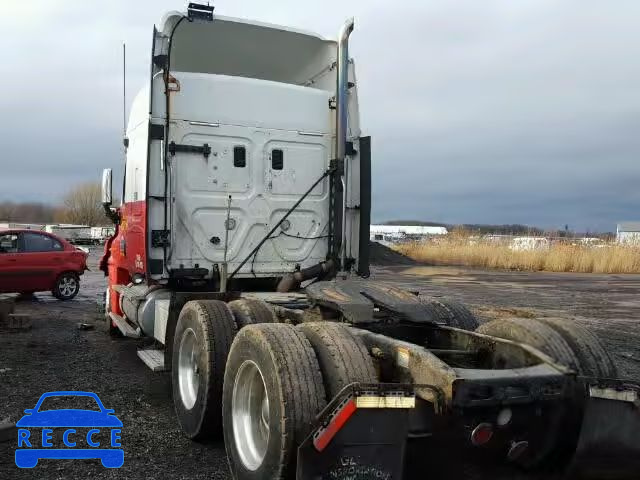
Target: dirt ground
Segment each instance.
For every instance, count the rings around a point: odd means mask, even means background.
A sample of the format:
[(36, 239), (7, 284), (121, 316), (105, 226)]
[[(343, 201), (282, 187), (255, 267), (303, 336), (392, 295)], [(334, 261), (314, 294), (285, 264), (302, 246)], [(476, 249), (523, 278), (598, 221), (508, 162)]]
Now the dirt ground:
[[(72, 302), (60, 302), (47, 294), (37, 294), (37, 301), (19, 302), (17, 311), (33, 314), (33, 329), (18, 333), (0, 333), (0, 421), (18, 421), (26, 408), (32, 408), (42, 393), (57, 390), (84, 390), (96, 392), (107, 408), (112, 408), (123, 423), (122, 442), (125, 453), (124, 467), (107, 471), (98, 461), (42, 460), (34, 470), (19, 470), (14, 463), (15, 441), (0, 442), (0, 479), (17, 478), (69, 479), (74, 478), (161, 478), (225, 479), (229, 477), (224, 446), (219, 442), (200, 444), (189, 441), (181, 435), (174, 414), (168, 375), (150, 372), (136, 357), (136, 340), (110, 339), (97, 312), (96, 301), (105, 287), (105, 280), (95, 267), (98, 257), (94, 253), (91, 266), (94, 270), (85, 274), (80, 294)], [(470, 304), (482, 318), (510, 315), (528, 316), (541, 315), (570, 317), (594, 330), (607, 345), (623, 376), (637, 380), (640, 376), (640, 331), (637, 327), (640, 284), (640, 276), (552, 274), (477, 271), (462, 269), (410, 265), (390, 266), (373, 267), (372, 277), (431, 295), (451, 296)], [(472, 467), (461, 458), (451, 464), (455, 470), (429, 471), (429, 478), (481, 479), (490, 478), (498, 480), (534, 478), (503, 467)], [(95, 324), (93, 330), (81, 330), (76, 326), (80, 322)], [(431, 465), (441, 464), (441, 458), (434, 456)]]

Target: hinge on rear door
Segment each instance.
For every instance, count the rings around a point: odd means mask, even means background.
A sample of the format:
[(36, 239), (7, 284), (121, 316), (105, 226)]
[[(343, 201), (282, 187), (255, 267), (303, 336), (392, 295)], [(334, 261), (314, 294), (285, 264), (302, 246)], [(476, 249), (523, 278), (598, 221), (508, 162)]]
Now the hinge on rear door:
[(176, 152), (185, 153), (199, 153), (203, 155), (208, 158), (211, 153), (211, 147), (207, 144), (200, 146), (181, 144), (177, 144), (172, 141), (169, 145), (169, 153), (173, 156), (175, 156)]
[(151, 235), (151, 241), (152, 247), (157, 247), (157, 248), (170, 246), (170, 230), (152, 230)]

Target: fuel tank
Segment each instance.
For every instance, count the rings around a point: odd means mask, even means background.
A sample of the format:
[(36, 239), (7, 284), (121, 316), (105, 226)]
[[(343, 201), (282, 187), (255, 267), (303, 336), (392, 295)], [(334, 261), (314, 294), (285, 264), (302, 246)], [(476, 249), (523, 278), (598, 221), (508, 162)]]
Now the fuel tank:
[(166, 312), (171, 295), (170, 291), (159, 286), (137, 285), (131, 285), (126, 287), (120, 296), (120, 306), (126, 317), (129, 321), (139, 326), (145, 336), (156, 337), (156, 329), (160, 327), (161, 322), (155, 320), (167, 320), (164, 318), (155, 318), (167, 316), (162, 314), (156, 315), (156, 311)]

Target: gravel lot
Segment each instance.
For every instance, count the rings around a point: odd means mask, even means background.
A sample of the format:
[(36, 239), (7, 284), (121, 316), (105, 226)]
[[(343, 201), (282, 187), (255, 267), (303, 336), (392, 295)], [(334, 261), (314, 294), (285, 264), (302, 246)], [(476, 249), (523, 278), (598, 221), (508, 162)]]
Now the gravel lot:
[[(34, 470), (21, 470), (15, 467), (13, 456), (15, 441), (0, 443), (0, 478), (162, 478), (229, 479), (224, 446), (220, 443), (197, 444), (182, 437), (173, 412), (168, 374), (151, 373), (136, 357), (136, 340), (110, 339), (96, 309), (96, 300), (105, 287), (105, 279), (95, 266), (98, 258), (95, 252), (90, 259), (93, 271), (85, 273), (80, 294), (71, 302), (60, 302), (47, 294), (37, 294), (37, 301), (19, 302), (17, 311), (33, 314), (33, 329), (25, 332), (0, 334), (0, 420), (18, 421), (25, 408), (32, 408), (43, 392), (57, 390), (87, 390), (97, 393), (107, 408), (113, 408), (123, 423), (122, 442), (125, 453), (125, 465), (119, 470), (105, 470), (98, 461), (64, 461), (42, 460)], [(488, 272), (448, 268), (404, 265), (373, 268), (373, 277), (429, 294), (453, 296), (472, 305), (481, 316), (512, 315), (546, 315), (570, 317), (594, 329), (609, 346), (622, 375), (637, 380), (640, 376), (640, 333), (637, 327), (637, 313), (640, 276), (621, 276)], [(430, 478), (483, 478), (504, 479), (533, 478), (512, 471), (487, 467), (473, 468), (458, 459), (440, 472), (431, 470), (441, 457), (431, 456)], [(96, 324), (93, 330), (79, 330), (76, 325), (80, 322)]]

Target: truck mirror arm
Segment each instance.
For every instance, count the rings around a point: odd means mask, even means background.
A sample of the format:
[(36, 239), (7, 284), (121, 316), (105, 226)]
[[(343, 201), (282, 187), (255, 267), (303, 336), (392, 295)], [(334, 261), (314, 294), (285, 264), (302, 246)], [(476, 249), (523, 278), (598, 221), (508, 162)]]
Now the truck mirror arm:
[(116, 208), (112, 208), (109, 204), (103, 204), (103, 206), (105, 213), (106, 217), (108, 217), (114, 224), (118, 224), (120, 220), (120, 215), (117, 209)]

